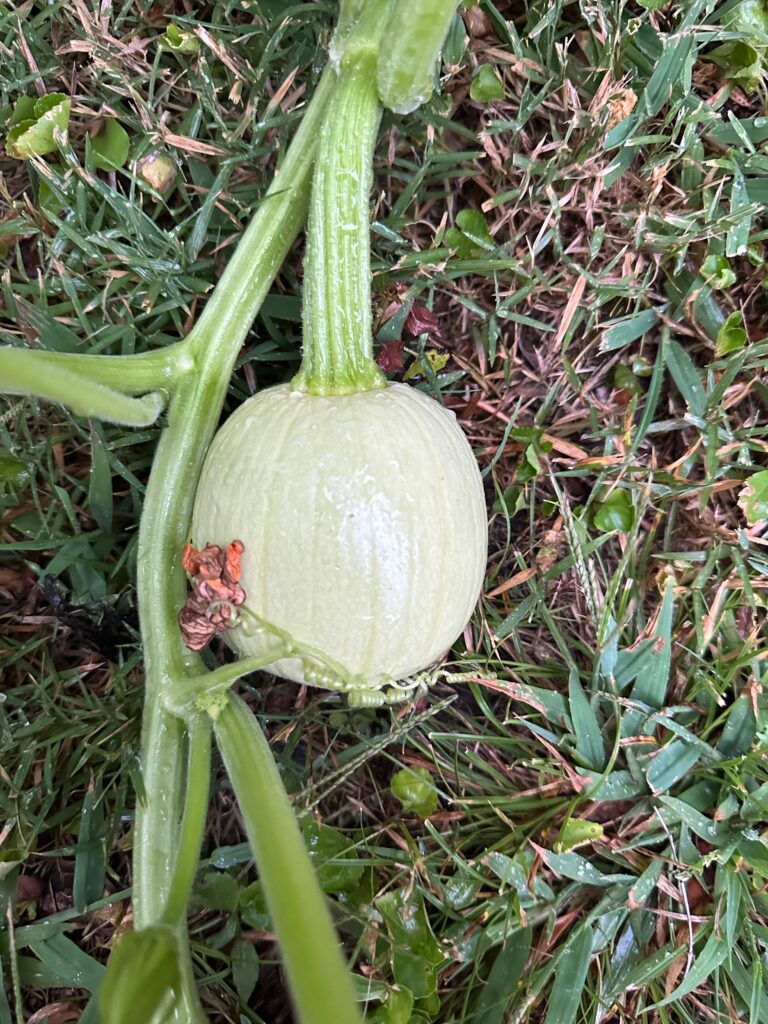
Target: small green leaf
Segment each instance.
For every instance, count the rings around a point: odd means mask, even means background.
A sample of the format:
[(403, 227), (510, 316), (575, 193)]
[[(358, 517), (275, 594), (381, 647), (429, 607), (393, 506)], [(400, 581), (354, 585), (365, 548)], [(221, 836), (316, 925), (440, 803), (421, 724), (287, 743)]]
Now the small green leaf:
[(722, 68), (726, 77), (738, 82), (742, 89), (748, 93), (755, 91), (761, 82), (762, 59), (760, 49), (751, 43), (743, 40), (727, 41), (707, 53), (707, 58), (717, 65)]
[(404, 811), (415, 813), (422, 818), (426, 818), (435, 813), (438, 803), (438, 794), (429, 771), (424, 768), (404, 768), (393, 775), (391, 786), (393, 794), (401, 804)]
[(594, 511), (593, 522), (596, 529), (604, 533), (609, 533), (615, 531), (626, 533), (630, 530), (634, 522), (635, 514), (634, 506), (629, 491), (616, 489)]
[(72, 101), (62, 93), (53, 93), (39, 99), (33, 106), (33, 117), (18, 122), (8, 133), (6, 144), (6, 150), (9, 156), (22, 160), (44, 155), (57, 149), (54, 133), (57, 128), (61, 132), (67, 131)]
[(161, 40), (161, 45), (177, 53), (195, 54), (199, 52), (200, 46), (200, 41), (194, 33), (183, 29), (177, 25), (172, 23), (168, 27), (165, 34)]
[(95, 168), (110, 171), (122, 167), (127, 162), (130, 146), (130, 140), (128, 134), (116, 119), (110, 117), (105, 119), (102, 129), (91, 141), (92, 163)]
[(411, 1023), (414, 1000), (413, 993), (408, 989), (403, 987), (391, 988), (384, 1003), (372, 1015), (366, 1014), (365, 1020), (366, 1024), (407, 1024)]
[(599, 823), (585, 819), (575, 818), (569, 818), (562, 826), (558, 838), (553, 845), (554, 853), (565, 853), (603, 838), (604, 831), (603, 826)]
[(257, 880), (240, 892), (239, 903), (240, 916), (244, 924), (252, 928), (263, 931), (271, 929), (272, 924), (261, 882)]
[(741, 312), (737, 310), (730, 314), (718, 330), (716, 341), (716, 355), (720, 357), (744, 347), (748, 340), (747, 334), (743, 326), (743, 318)]
[(723, 27), (730, 31), (739, 32), (762, 45), (768, 45), (768, 8), (764, 0), (743, 0), (730, 8), (724, 16), (722, 22)]
[(21, 486), (29, 479), (30, 475), (29, 470), (26, 463), (12, 456), (7, 448), (0, 447), (0, 485), (8, 483), (15, 487)]
[(504, 99), (505, 94), (503, 84), (493, 66), (486, 63), (481, 66), (470, 84), (470, 96), (475, 102), (485, 103)]
[[(384, 918), (391, 936), (395, 951), (409, 951), (428, 965), (436, 965), (442, 962), (444, 954), (434, 935), (424, 904), (423, 896), (418, 892), (405, 887), (385, 893), (376, 900), (376, 906)], [(406, 985), (418, 998), (429, 993), (416, 990), (413, 985)]]
[(483, 248), (490, 249), (494, 247), (495, 243), (489, 231), (486, 219), (481, 212), (471, 209), (466, 209), (459, 212), (456, 218), (456, 223), (464, 235)]
[(709, 254), (703, 262), (701, 268), (701, 274), (711, 288), (722, 290), (728, 288), (736, 282), (736, 274), (731, 268), (729, 260), (723, 255)]
[(99, 993), (99, 1006), (103, 1024), (134, 1024), (138, 1021), (152, 1021), (162, 1008), (170, 1012), (180, 983), (179, 954), (173, 932), (167, 927), (155, 926), (145, 930), (124, 935), (112, 954)]
[(483, 214), (478, 211), (470, 209), (464, 209), (456, 216), (456, 225), (445, 232), (444, 240), (446, 245), (457, 251), (457, 255), (461, 258), (477, 258), (496, 246), (488, 229), (487, 223)]
[(761, 470), (751, 475), (742, 488), (739, 495), (738, 502), (749, 524), (753, 525), (762, 520), (768, 519), (768, 470)]
[(340, 830), (320, 823), (311, 817), (306, 817), (301, 820), (301, 829), (317, 874), (318, 881), (325, 893), (337, 893), (349, 891), (355, 888), (360, 880), (364, 871), (364, 866), (349, 839)]
[(662, 9), (670, 0), (638, 0), (639, 5), (646, 10), (654, 11)]
[(618, 363), (615, 368), (614, 373), (614, 386), (619, 389), (632, 395), (638, 395), (644, 392), (643, 384), (631, 367), (623, 363)]
[(34, 110), (36, 101), (34, 97), (23, 95), (18, 99), (14, 105), (10, 120), (10, 125), (13, 126), (25, 121), (34, 121)]
[(251, 943), (242, 940), (238, 940), (233, 944), (231, 952), (231, 961), (233, 978), (239, 999), (243, 1005), (247, 1005), (257, 983), (259, 975), (259, 958), (254, 947)]
[(208, 909), (212, 909), (233, 912), (238, 905), (240, 895), (237, 883), (228, 873), (219, 871), (208, 871), (197, 882), (190, 901), (192, 912)]

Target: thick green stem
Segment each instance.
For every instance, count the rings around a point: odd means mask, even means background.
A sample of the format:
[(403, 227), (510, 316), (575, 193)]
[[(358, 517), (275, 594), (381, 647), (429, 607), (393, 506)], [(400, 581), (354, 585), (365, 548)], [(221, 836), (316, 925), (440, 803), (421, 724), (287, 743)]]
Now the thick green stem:
[(302, 366), (293, 386), (314, 394), (344, 394), (384, 387), (387, 382), (373, 360), (371, 306), (370, 237), (370, 198), (373, 156), (381, 110), (376, 89), (377, 44), (374, 37), (356, 43), (354, 34), (341, 61), (339, 80), (323, 123), (312, 188), (307, 237), (304, 290), (304, 345)]
[(55, 379), (55, 374), (60, 371), (68, 371), (85, 378), (92, 383), (114, 389), (125, 395), (146, 393), (158, 389), (171, 390), (178, 378), (191, 369), (192, 363), (186, 342), (182, 341), (162, 349), (129, 356), (97, 355), (82, 353), (68, 353), (0, 347), (0, 376), (6, 352), (23, 352), (25, 361), (39, 376)]
[(432, 96), (435, 65), (457, 7), (458, 0), (397, 0), (385, 34), (386, 45), (382, 45), (377, 74), (379, 95), (384, 106), (398, 113), (410, 113)]
[(9, 394), (31, 395), (68, 405), (77, 415), (97, 417), (105, 421), (139, 427), (152, 424), (165, 406), (166, 396), (160, 392), (152, 392), (140, 398), (129, 397), (118, 387), (116, 370), (111, 375), (117, 386), (109, 386), (95, 380), (86, 371), (86, 366), (80, 364), (76, 355), (67, 366), (51, 364), (47, 353), (3, 346), (0, 350), (0, 391)]
[[(162, 920), (172, 886), (176, 847), (184, 802), (183, 746), (185, 723), (165, 707), (164, 696), (176, 680), (204, 673), (204, 663), (183, 646), (176, 617), (185, 598), (186, 586), (181, 560), (183, 546), (188, 538), (195, 492), (207, 446), (216, 428), (234, 363), (253, 319), (306, 216), (312, 165), (321, 119), (336, 77), (327, 72), (322, 78), (276, 178), (225, 271), (189, 341), (196, 371), (183, 379), (169, 409), (169, 425), (160, 439), (145, 497), (139, 537), (137, 584), (145, 655), (146, 693), (142, 740), (142, 766), (145, 797), (137, 805), (134, 850), (134, 912), (136, 928), (145, 928)], [(197, 1010), (179, 1018), (180, 1022), (202, 1019)]]
[(163, 917), (165, 923), (175, 926), (184, 921), (189, 897), (197, 870), (208, 805), (211, 758), (211, 730), (207, 716), (196, 714), (189, 719), (186, 785), (186, 798), (169, 895)]
[(240, 807), (268, 906), (279, 941), (285, 970), (301, 1024), (361, 1024), (350, 976), (340, 950), (333, 924), (294, 813), (265, 737), (256, 720), (242, 700), (230, 694), (229, 700), (214, 722), (215, 734)]

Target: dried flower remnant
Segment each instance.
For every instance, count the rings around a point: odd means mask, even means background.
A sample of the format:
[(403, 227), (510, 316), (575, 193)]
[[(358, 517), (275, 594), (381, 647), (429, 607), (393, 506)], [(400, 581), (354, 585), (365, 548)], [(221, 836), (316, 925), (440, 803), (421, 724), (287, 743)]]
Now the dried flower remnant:
[(404, 370), (404, 348), (402, 340), (397, 339), (384, 344), (379, 354), (376, 358), (376, 362), (385, 373), (398, 372)]
[(202, 650), (216, 634), (231, 628), (237, 624), (237, 616), (234, 609), (245, 602), (245, 593), (239, 582), (241, 573), (240, 560), (244, 547), (242, 541), (234, 540), (223, 550), (219, 545), (207, 545), (199, 551), (190, 544), (185, 545), (182, 558), (182, 566), (191, 579), (192, 590), (179, 614), (179, 624), (185, 645), (193, 651)]

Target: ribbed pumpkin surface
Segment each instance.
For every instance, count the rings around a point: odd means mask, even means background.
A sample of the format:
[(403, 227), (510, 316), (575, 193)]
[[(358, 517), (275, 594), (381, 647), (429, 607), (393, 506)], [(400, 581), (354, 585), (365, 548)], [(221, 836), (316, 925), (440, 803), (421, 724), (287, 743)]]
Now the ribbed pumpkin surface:
[[(239, 539), (245, 544), (242, 565), (246, 605), (260, 616), (290, 633), (296, 642), (322, 649), (353, 676), (375, 685), (387, 679), (401, 679), (427, 667), (457, 639), (470, 616), (480, 593), (487, 556), (486, 508), (478, 465), (453, 413), (408, 385), (394, 384), (385, 389), (340, 396), (318, 397), (291, 390), (288, 384), (266, 389), (243, 404), (216, 434), (204, 466), (193, 517), (193, 542), (197, 547)], [(276, 642), (264, 634), (248, 637), (239, 628), (226, 635), (242, 654), (259, 655)], [(301, 662), (292, 658), (276, 664), (275, 673), (303, 682)]]

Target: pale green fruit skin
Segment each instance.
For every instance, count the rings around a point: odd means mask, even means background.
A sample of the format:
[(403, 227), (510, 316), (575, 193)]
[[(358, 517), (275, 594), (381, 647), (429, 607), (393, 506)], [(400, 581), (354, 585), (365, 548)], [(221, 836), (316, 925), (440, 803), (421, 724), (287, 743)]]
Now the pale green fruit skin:
[[(485, 572), (487, 552), (487, 517), (481, 478), (474, 455), (452, 412), (408, 385), (394, 384), (382, 389), (348, 395), (314, 396), (282, 385), (266, 389), (244, 403), (216, 434), (204, 464), (193, 515), (192, 538), (196, 547), (240, 539), (245, 547), (241, 562), (246, 605), (264, 619), (288, 632), (297, 643), (317, 647), (343, 666), (350, 677), (372, 686), (414, 675), (441, 657), (462, 632), (477, 602)], [(225, 635), (240, 654), (258, 656), (275, 645), (275, 638), (264, 634), (247, 636), (238, 627)], [(302, 662), (293, 658), (279, 661), (271, 671), (296, 681), (304, 681)]]

